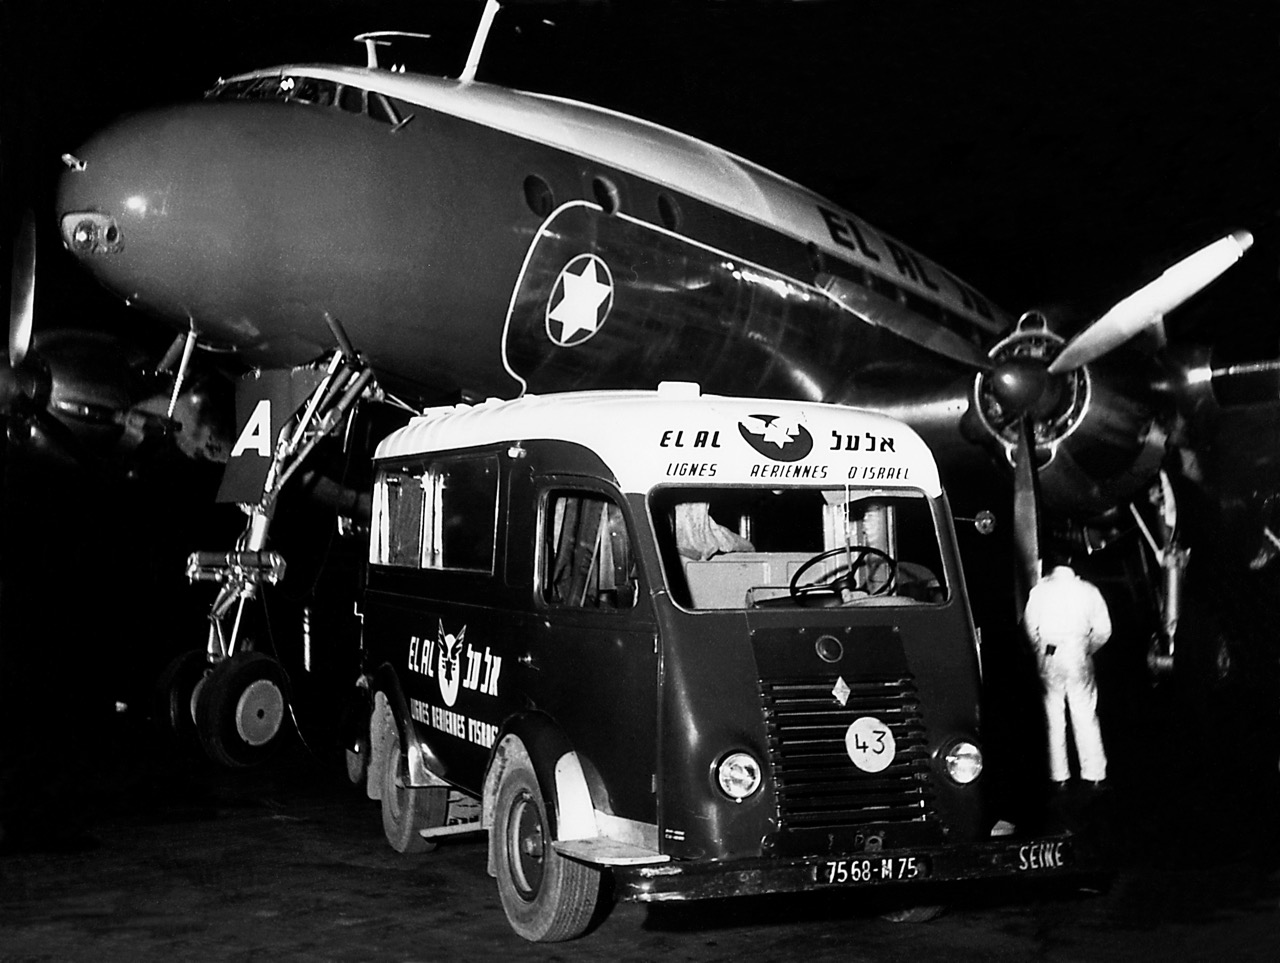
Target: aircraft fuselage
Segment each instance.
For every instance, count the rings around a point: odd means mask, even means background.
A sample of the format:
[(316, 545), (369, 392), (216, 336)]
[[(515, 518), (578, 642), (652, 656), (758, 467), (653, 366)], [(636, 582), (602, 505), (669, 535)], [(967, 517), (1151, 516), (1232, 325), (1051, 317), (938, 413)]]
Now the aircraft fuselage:
[[(126, 117), (78, 148), (59, 189), (58, 217), (66, 246), (117, 296), (262, 368), (308, 364), (335, 346), (328, 317), (338, 320), (385, 387), (420, 403), (459, 394), (480, 396), (595, 388), (651, 387), (661, 380), (697, 380), (706, 391), (841, 402), (884, 409), (919, 429), (950, 469), (986, 461), (986, 454), (959, 427), (973, 394), (973, 365), (1011, 319), (938, 265), (818, 195), (729, 153), (660, 126), (587, 105), (475, 83), (357, 68), (287, 65), (222, 81), (204, 101)], [(1120, 449), (1146, 447), (1152, 412), (1145, 401), (1124, 413)], [(1138, 451), (1108, 452), (1126, 486)], [(1093, 483), (1087, 499), (1109, 500), (1113, 491)], [(1115, 418), (1104, 412), (1100, 423), (1115, 437)], [(1045, 493), (1053, 499), (1053, 474), (1044, 474)]]

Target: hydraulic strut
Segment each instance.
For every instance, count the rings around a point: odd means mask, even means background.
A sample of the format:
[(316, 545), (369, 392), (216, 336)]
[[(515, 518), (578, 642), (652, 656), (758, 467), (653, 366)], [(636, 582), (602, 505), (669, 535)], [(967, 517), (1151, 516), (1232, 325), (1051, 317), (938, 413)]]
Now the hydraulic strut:
[(1158, 676), (1168, 674), (1173, 669), (1185, 574), (1191, 551), (1181, 544), (1177, 523), (1177, 509), (1173, 490), (1167, 473), (1161, 470), (1158, 482), (1151, 489), (1151, 500), (1157, 511), (1154, 532), (1134, 505), (1130, 504), (1130, 511), (1163, 574), (1161, 598), (1161, 625), (1153, 637), (1147, 658), (1149, 669)]
[[(241, 504), (249, 519), (232, 552), (194, 552), (188, 559), (186, 572), (189, 580), (219, 583), (220, 589), (211, 607), (207, 654), (210, 663), (219, 663), (239, 650), (251, 648), (250, 640), (241, 638), (241, 625), (246, 603), (257, 596), (259, 585), (275, 585), (285, 576), (286, 562), (278, 553), (265, 550), (280, 493), (293, 474), (320, 441), (339, 430), (351, 409), (369, 388), (375, 374), (360, 361), (335, 319), (326, 318), (339, 345), (329, 357), (323, 376), (311, 392), (294, 423), (279, 434), (257, 504)], [(294, 369), (313, 377), (316, 369)], [(225, 624), (234, 611), (229, 627)]]

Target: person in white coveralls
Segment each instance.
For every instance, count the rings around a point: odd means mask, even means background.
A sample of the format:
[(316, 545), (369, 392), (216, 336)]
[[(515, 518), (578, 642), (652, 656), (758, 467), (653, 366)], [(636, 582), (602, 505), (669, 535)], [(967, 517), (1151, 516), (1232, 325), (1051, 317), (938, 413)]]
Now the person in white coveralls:
[(1070, 777), (1067, 742), (1068, 710), (1082, 780), (1099, 787), (1106, 780), (1107, 760), (1097, 715), (1097, 694), (1092, 656), (1109, 639), (1112, 629), (1109, 610), (1097, 587), (1077, 575), (1065, 558), (1030, 591), (1024, 615), (1026, 631), (1036, 649), (1042, 679), (1048, 732), (1050, 777), (1057, 786), (1064, 787)]

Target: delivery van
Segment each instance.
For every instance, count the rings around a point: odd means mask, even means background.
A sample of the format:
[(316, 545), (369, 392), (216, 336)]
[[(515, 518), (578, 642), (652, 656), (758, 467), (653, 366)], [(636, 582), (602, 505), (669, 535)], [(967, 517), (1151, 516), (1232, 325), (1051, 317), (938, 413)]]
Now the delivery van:
[(908, 907), (960, 881), (989, 877), (1046, 877), (1071, 872), (1078, 857), (1069, 835), (1020, 838), (987, 807), (979, 719), (980, 657), (947, 503), (931, 451), (909, 427), (876, 413), (817, 403), (702, 396), (696, 386), (677, 382), (650, 392), (593, 392), (540, 396), (429, 411), (390, 435), (378, 446), (363, 624), (363, 712), (348, 755), (352, 773), (381, 804), (386, 839), (401, 852), (423, 852), (454, 833), (488, 832), (488, 866), (513, 929), (531, 941), (575, 938), (590, 925), (603, 891), (623, 900), (678, 900), (828, 889), (881, 890)]

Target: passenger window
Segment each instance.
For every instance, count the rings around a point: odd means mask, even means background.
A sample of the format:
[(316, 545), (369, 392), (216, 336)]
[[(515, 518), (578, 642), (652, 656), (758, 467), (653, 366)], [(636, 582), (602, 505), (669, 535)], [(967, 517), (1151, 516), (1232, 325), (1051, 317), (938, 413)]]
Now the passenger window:
[(383, 469), (375, 485), (370, 562), (377, 564), (416, 568), (491, 573), (494, 568), (499, 470), (496, 455), (446, 459), (424, 468)]
[(419, 568), (422, 558), (423, 512), (423, 476), (394, 472), (381, 475), (375, 490), (374, 521), (370, 561), (379, 564)]
[(427, 491), (427, 536), (424, 554), (425, 568), (493, 572), (498, 486), (498, 466), (496, 456), (443, 461), (429, 473), (430, 487)]
[(554, 605), (599, 609), (629, 609), (635, 606), (638, 582), (624, 517), (620, 507), (602, 495), (582, 492), (552, 492), (544, 507), (541, 584), (544, 601)]

